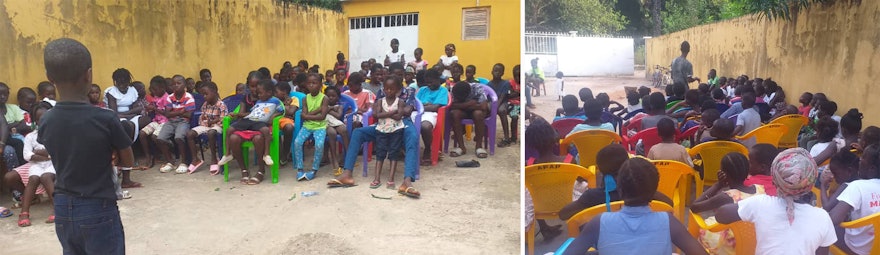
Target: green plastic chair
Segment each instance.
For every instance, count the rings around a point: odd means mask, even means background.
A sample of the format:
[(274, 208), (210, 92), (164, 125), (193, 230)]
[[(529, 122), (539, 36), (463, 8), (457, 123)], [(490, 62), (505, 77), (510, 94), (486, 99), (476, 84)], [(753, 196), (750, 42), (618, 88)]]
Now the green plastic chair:
[[(279, 125), (279, 121), (284, 116), (278, 116), (272, 120), (272, 141), (271, 139), (269, 154), (275, 163), (270, 168), (272, 183), (276, 183), (278, 182), (280, 158), (279, 155), (280, 136), (281, 132)], [(226, 116), (223, 120), (222, 138), (223, 142), (223, 151), (224, 155), (228, 154), (227, 137), (227, 130), (228, 130), (232, 120), (230, 116)], [(250, 165), (249, 158), (249, 151), (254, 148), (254, 143), (251, 141), (243, 141), (242, 146), (243, 156), (245, 165)], [(224, 166), (224, 181), (229, 182), (229, 163)], [(241, 110), (239, 105), (232, 113), (237, 113)], [(254, 161), (259, 163), (258, 155), (254, 155)]]

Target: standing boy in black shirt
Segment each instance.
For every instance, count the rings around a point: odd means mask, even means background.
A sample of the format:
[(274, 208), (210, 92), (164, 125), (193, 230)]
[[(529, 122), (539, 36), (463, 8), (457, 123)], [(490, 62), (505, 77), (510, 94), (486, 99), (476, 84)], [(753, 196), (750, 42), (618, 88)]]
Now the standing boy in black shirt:
[(55, 107), (43, 116), (39, 130), (39, 142), (44, 144), (50, 155), (57, 172), (56, 187), (54, 197), (56, 234), (65, 254), (125, 254), (124, 234), (116, 199), (115, 186), (112, 180), (111, 154), (118, 153), (118, 167), (132, 167), (133, 161), (130, 139), (114, 112), (89, 105), (88, 95), (92, 81), (92, 63), (90, 53), (84, 45), (73, 39), (63, 38), (49, 42), (44, 50), (44, 60), (47, 78), (56, 86), (60, 98)]

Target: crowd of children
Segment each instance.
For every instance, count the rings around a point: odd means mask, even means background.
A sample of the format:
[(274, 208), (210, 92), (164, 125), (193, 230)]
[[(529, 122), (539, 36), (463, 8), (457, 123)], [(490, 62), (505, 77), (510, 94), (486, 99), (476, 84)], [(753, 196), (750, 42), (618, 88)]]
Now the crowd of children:
[[(146, 170), (158, 165), (161, 173), (193, 174), (207, 164), (211, 175), (222, 174), (221, 167), (235, 160), (241, 169), (241, 184), (257, 185), (266, 178), (266, 166), (292, 164), (297, 173), (297, 180), (313, 180), (322, 166), (329, 162), (339, 178), (327, 184), (332, 187), (354, 185), (350, 175), (354, 159), (365, 140), (362, 135), (369, 129), (369, 141), (375, 141), (375, 155), (379, 163), (371, 187), (379, 188), (384, 159), (390, 160), (391, 172), (387, 187), (395, 189), (394, 176), (399, 161), (405, 161), (405, 179), (399, 190), (401, 194), (416, 198), (421, 194), (412, 186), (418, 166), (431, 166), (431, 158), (433, 135), (440, 109), (446, 106), (455, 144), (450, 156), (455, 157), (466, 154), (463, 119), (474, 119), (475, 157), (486, 158), (488, 154), (483, 138), (488, 131), (484, 119), (488, 118), (493, 98), (486, 97), (488, 89), (498, 95), (498, 116), (502, 123), (504, 136), (499, 142), (499, 148), (516, 143), (519, 105), (518, 66), (514, 67), (514, 79), (504, 79), (505, 65), (498, 63), (492, 67), (492, 80), (483, 85), (475, 76), (477, 67), (469, 65), (465, 73), (452, 44), (444, 46), (444, 53), (432, 68), (422, 57), (423, 49), (417, 48), (411, 58), (398, 51), (399, 42), (395, 39), (382, 65), (372, 59), (362, 64), (359, 71), (349, 71), (350, 65), (344, 54), (338, 53), (332, 69), (321, 75), (317, 66), (311, 66), (303, 59), (295, 66), (286, 61), (274, 76), (266, 67), (248, 73), (245, 82), (235, 85), (235, 94), (223, 98), (209, 68), (200, 70), (198, 80), (177, 74), (169, 77), (153, 76), (146, 86), (129, 71), (122, 67), (112, 72), (113, 85), (103, 90), (96, 83), (88, 86), (88, 101), (92, 106), (111, 110), (140, 149), (143, 158), (132, 167), (113, 167), (119, 172), (118, 199), (131, 197), (121, 190), (145, 186), (132, 180), (130, 170)], [(42, 81), (35, 90), (23, 86), (17, 93), (18, 104), (8, 104), (9, 86), (0, 82), (0, 112), (8, 120), (0, 123), (0, 143), (4, 159), (3, 191), (12, 191), (16, 207), (21, 206), (19, 226), (30, 226), (29, 208), (43, 192), (52, 197), (54, 174), (51, 157), (35, 136), (39, 118), (55, 105), (55, 84)], [(257, 172), (246, 166), (242, 144), (250, 140), (259, 159)], [(272, 144), (273, 125), (277, 121), (281, 135), (280, 144)], [(304, 149), (315, 148), (311, 165), (305, 166)], [(402, 152), (418, 151), (419, 140), (423, 140), (422, 162), (417, 161), (419, 154)], [(414, 123), (418, 101), (423, 109), (420, 123)], [(270, 146), (278, 146), (281, 155), (273, 159)], [(421, 134), (415, 133), (414, 125), (420, 125)], [(371, 119), (365, 119), (366, 112), (372, 112)], [(205, 156), (203, 146), (210, 152)]]
[[(838, 105), (822, 93), (805, 93), (798, 99), (799, 105), (787, 105), (783, 89), (772, 79), (750, 78), (744, 75), (734, 78), (718, 77), (713, 69), (708, 84), (700, 84), (697, 89), (687, 89), (686, 85), (668, 85), (666, 95), (643, 87), (627, 93), (628, 106), (609, 107), (616, 104), (584, 87), (580, 92), (580, 100), (572, 95), (561, 95), (562, 108), (557, 111), (553, 122), (571, 119), (582, 121), (567, 134), (554, 132), (555, 126), (540, 116), (531, 115), (526, 131), (527, 164), (563, 162), (569, 155), (558, 155), (558, 140), (584, 130), (601, 129), (618, 133), (625, 139), (653, 127), (662, 141), (649, 145), (638, 144), (635, 149), (613, 144), (601, 149), (596, 158), (598, 189), (579, 190), (581, 179), (575, 185), (575, 199), (559, 212), (560, 219), (565, 220), (590, 207), (620, 200), (626, 201), (620, 213), (606, 213), (583, 226), (581, 235), (567, 247), (566, 254), (582, 254), (590, 247), (602, 253), (613, 253), (634, 247), (650, 243), (650, 248), (668, 251), (673, 244), (688, 254), (735, 254), (735, 237), (731, 231), (716, 233), (704, 230), (692, 238), (683, 232), (682, 223), (670, 216), (649, 213), (646, 201), (657, 200), (672, 203), (668, 198), (656, 192), (656, 169), (637, 156), (629, 155), (626, 150), (653, 160), (675, 160), (691, 166), (702, 176), (699, 158), (690, 158), (687, 147), (713, 141), (738, 142), (748, 149), (748, 155), (732, 152), (721, 159), (716, 181), (689, 205), (689, 211), (704, 217), (707, 224), (747, 221), (754, 224), (757, 241), (756, 254), (826, 254), (832, 244), (850, 254), (873, 254), (880, 251), (872, 251), (873, 227), (843, 229), (840, 222), (856, 220), (880, 212), (876, 205), (880, 187), (880, 128), (872, 126), (862, 129), (862, 113), (853, 108), (841, 116), (836, 115)], [(737, 138), (785, 115), (802, 115), (810, 121), (800, 130), (788, 130), (799, 134), (797, 147), (787, 149), (768, 144), (757, 144), (754, 137), (742, 141)], [(559, 233), (559, 228), (539, 220), (540, 232), (547, 241)], [(624, 230), (609, 228), (610, 224), (628, 224)], [(682, 139), (681, 134), (691, 130), (690, 139)], [(703, 247), (693, 248), (693, 239)], [(640, 150), (640, 146), (651, 146), (650, 150)], [(818, 190), (819, 196), (813, 196), (813, 189)]]

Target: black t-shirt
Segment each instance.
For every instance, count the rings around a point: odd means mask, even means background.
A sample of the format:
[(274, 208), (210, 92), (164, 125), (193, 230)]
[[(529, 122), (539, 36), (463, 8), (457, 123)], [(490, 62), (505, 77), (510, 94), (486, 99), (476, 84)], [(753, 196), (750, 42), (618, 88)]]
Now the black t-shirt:
[(54, 108), (46, 112), (40, 122), (38, 141), (45, 146), (52, 159), (53, 164), (56, 170), (56, 178), (55, 191), (77, 197), (110, 199), (116, 201), (115, 186), (112, 180), (113, 172), (111, 162), (112, 152), (130, 147), (132, 143), (131, 139), (124, 130), (115, 112), (97, 107), (84, 103), (58, 102)]

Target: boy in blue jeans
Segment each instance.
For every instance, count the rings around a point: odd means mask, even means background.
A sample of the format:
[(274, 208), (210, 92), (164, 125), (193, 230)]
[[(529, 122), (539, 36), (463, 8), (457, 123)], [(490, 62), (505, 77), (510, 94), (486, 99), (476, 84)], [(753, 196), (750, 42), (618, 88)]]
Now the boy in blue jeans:
[[(114, 152), (118, 155), (118, 167), (133, 167), (132, 139), (126, 132), (115, 113), (92, 106), (89, 102), (88, 94), (92, 81), (92, 63), (90, 53), (86, 47), (79, 42), (67, 37), (49, 42), (44, 49), (44, 61), (48, 80), (54, 84), (61, 99), (52, 110), (46, 113), (38, 131), (38, 142), (44, 144), (56, 169), (56, 177), (54, 198), (56, 234), (65, 254), (125, 254), (124, 234), (116, 199), (111, 156)], [(93, 226), (86, 230), (80, 226)], [(89, 233), (102, 233), (99, 235), (89, 235)]]

